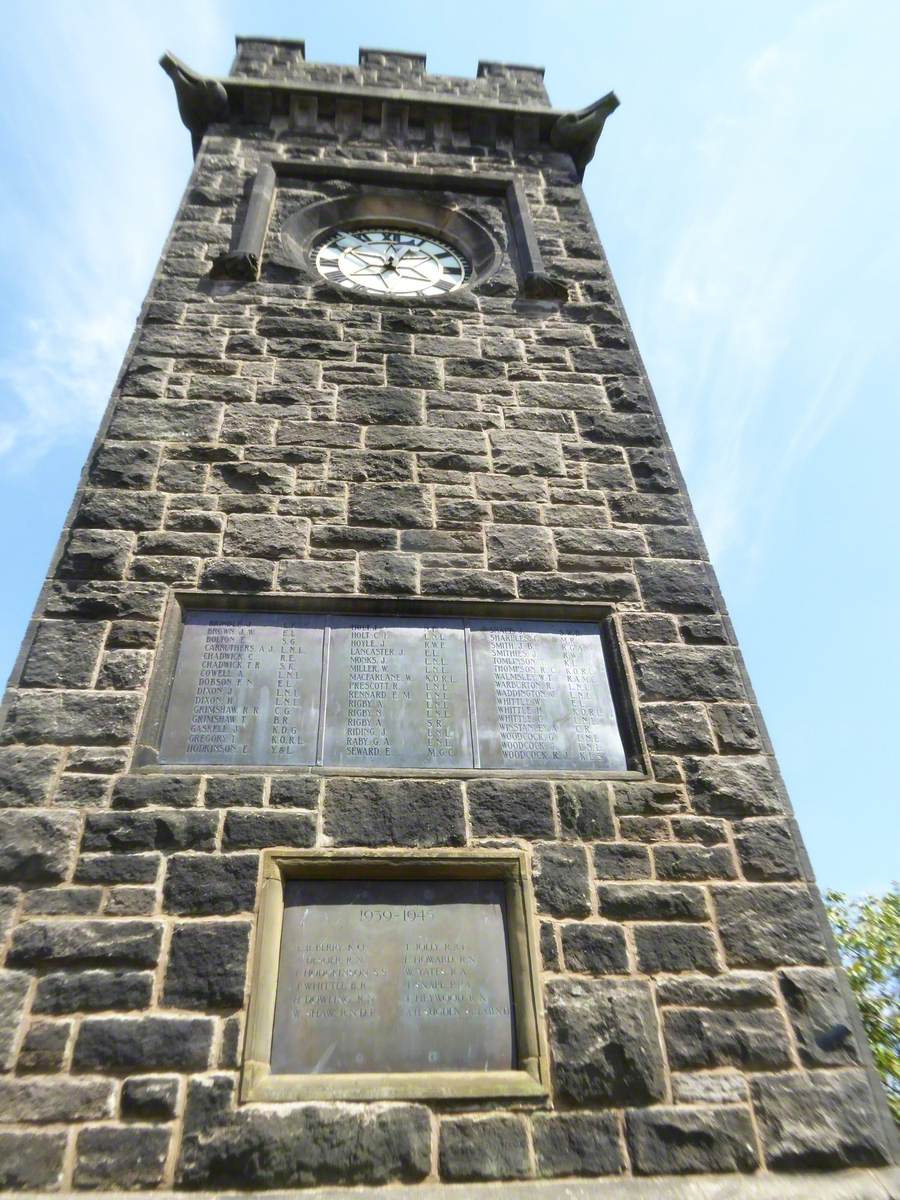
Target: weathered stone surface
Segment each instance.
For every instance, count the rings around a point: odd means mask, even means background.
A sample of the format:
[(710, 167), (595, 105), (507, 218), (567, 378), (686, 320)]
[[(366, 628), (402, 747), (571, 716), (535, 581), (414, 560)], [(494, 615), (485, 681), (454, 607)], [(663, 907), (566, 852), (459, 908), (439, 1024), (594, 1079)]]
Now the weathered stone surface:
[(65, 1022), (33, 1020), (24, 1038), (17, 1058), (16, 1067), (18, 1074), (51, 1074), (62, 1070), (71, 1031), (71, 1022)]
[(0, 1071), (8, 1071), (13, 1064), (14, 1051), (20, 1023), (24, 1014), (31, 978), (28, 974), (12, 970), (0, 969)]
[(467, 785), (472, 833), (479, 837), (512, 836), (531, 838), (552, 837), (554, 828), (551, 790), (549, 782), (540, 781), (497, 780), (474, 780)]
[(781, 814), (782, 807), (768, 763), (764, 758), (728, 759), (688, 758), (686, 762), (686, 769), (695, 809), (698, 813), (734, 819)]
[(170, 1130), (147, 1126), (134, 1125), (122, 1127), (103, 1127), (83, 1129), (78, 1136), (76, 1147), (77, 1156), (74, 1183), (77, 1188), (120, 1189), (154, 1188), (161, 1182), (170, 1138)]
[(219, 1122), (197, 1120), (184, 1137), (178, 1171), (181, 1183), (188, 1187), (257, 1188), (306, 1187), (318, 1184), (377, 1184), (418, 1181), (429, 1174), (431, 1165), (431, 1132), (427, 1110), (421, 1106), (399, 1105), (362, 1107), (308, 1104), (273, 1113), (244, 1111)]
[(653, 848), (657, 877), (664, 880), (678, 881), (682, 880), (733, 879), (737, 874), (731, 851), (725, 846), (683, 845), (660, 845)]
[[(424, 420), (424, 405), (421, 393), (416, 388), (426, 385), (413, 384), (413, 387), (345, 387), (341, 389), (337, 405), (337, 416), (339, 421), (347, 421), (357, 425), (371, 425), (376, 424), (393, 425), (422, 424)], [(416, 360), (406, 359), (411, 363)]]
[(122, 694), (64, 691), (40, 694), (26, 691), (13, 695), (5, 729), (5, 740), (30, 744), (51, 743), (62, 745), (115, 745), (127, 743), (132, 735), (140, 703), (140, 697)]
[(153, 975), (148, 972), (118, 969), (114, 970), (89, 969), (76, 971), (54, 972), (44, 975), (38, 981), (32, 1011), (47, 1014), (59, 1014), (116, 1010), (126, 1011), (144, 1009), (149, 1003), (153, 988)]
[(478, 1118), (464, 1117), (447, 1117), (441, 1122), (438, 1152), (438, 1164), (441, 1177), (450, 1182), (481, 1181), (521, 1178), (530, 1174), (528, 1143), (524, 1123), (516, 1117), (499, 1115)]
[(457, 783), (446, 781), (416, 780), (331, 779), (327, 782), (324, 805), (324, 834), (337, 845), (390, 846), (451, 846), (465, 844), (465, 828), (461, 790)]
[(548, 842), (536, 846), (534, 862), (534, 889), (539, 910), (557, 916), (583, 917), (591, 912), (590, 892), (586, 856), (583, 847), (561, 845)]
[(319, 779), (307, 778), (276, 777), (271, 780), (269, 803), (271, 807), (292, 807), (304, 809), (315, 808), (318, 801), (321, 785)]
[(82, 854), (77, 863), (74, 878), (76, 883), (108, 885), (154, 883), (158, 874), (161, 858), (157, 852), (147, 854)]
[(223, 553), (228, 556), (252, 558), (299, 558), (306, 552), (309, 538), (310, 520), (297, 517), (281, 517), (243, 513), (234, 513), (229, 516), (223, 544)]
[(536, 1114), (533, 1124), (533, 1135), (537, 1174), (544, 1178), (571, 1176), (596, 1176), (620, 1173), (625, 1170), (616, 1117), (611, 1113), (574, 1113), (570, 1114)]
[(201, 587), (206, 590), (248, 592), (263, 591), (271, 589), (274, 575), (274, 564), (267, 559), (255, 558), (215, 558), (206, 561), (201, 578)]
[(634, 1171), (641, 1175), (656, 1175), (710, 1172), (748, 1172), (757, 1169), (758, 1160), (750, 1117), (746, 1108), (658, 1108), (628, 1113), (626, 1119), (627, 1138)]
[(313, 814), (283, 811), (229, 812), (226, 816), (222, 836), (222, 850), (236, 850), (271, 847), (311, 847), (315, 841), (315, 818)]
[(735, 835), (735, 846), (744, 876), (751, 880), (795, 880), (801, 877), (796, 848), (787, 822), (779, 820), (754, 821), (742, 822), (737, 828)]
[(694, 752), (714, 752), (715, 743), (704, 706), (699, 704), (659, 704), (643, 705), (642, 712), (645, 731), (651, 749), (677, 753)]
[(60, 688), (87, 687), (91, 683), (106, 633), (104, 625), (94, 622), (58, 621), (42, 621), (38, 627), (22, 672), (21, 685), (25, 687)]
[(65, 1132), (26, 1132), (0, 1131), (0, 1188), (33, 1191), (40, 1189), (55, 1191), (60, 1186), (63, 1170), (63, 1161), (67, 1140)]
[(839, 1073), (820, 1071), (759, 1077), (751, 1083), (754, 1106), (760, 1126), (764, 1153), (769, 1167), (785, 1170), (823, 1170), (886, 1162), (887, 1153), (880, 1122), (874, 1108), (867, 1078), (862, 1071), (847, 1070)]
[(412, 595), (418, 591), (418, 561), (414, 555), (386, 552), (364, 552), (359, 555), (359, 576), (360, 590), (369, 593), (386, 593), (394, 595)]
[(706, 920), (708, 916), (704, 894), (699, 887), (689, 885), (655, 884), (626, 884), (600, 885), (597, 890), (601, 915), (613, 920), (668, 921)]
[(825, 963), (827, 959), (822, 935), (811, 899), (805, 887), (760, 884), (749, 887), (728, 886), (714, 887), (713, 894), (719, 930), (727, 961), (731, 966), (746, 967)]
[(647, 974), (687, 972), (692, 971), (714, 971), (719, 968), (715, 940), (711, 931), (706, 927), (668, 922), (661, 924), (643, 924), (635, 928), (634, 937), (638, 964), (640, 971)]
[(618, 601), (632, 599), (636, 593), (632, 574), (617, 572), (574, 572), (556, 573), (547, 571), (539, 574), (525, 573), (519, 576), (519, 590), (522, 597), (533, 599), (596, 600)]
[(661, 1005), (714, 1008), (720, 1007), (741, 1009), (774, 1006), (776, 1002), (775, 990), (772, 976), (768, 974), (745, 972), (736, 972), (712, 977), (694, 977), (675, 979), (660, 979), (657, 984), (657, 997)]
[(717, 611), (716, 601), (709, 579), (709, 569), (706, 564), (682, 562), (643, 560), (636, 567), (642, 596), (648, 609), (686, 613), (712, 613)]
[(183, 1009), (237, 1009), (243, 1001), (250, 927), (246, 922), (192, 922), (177, 925), (173, 931), (167, 962), (162, 1002), (167, 1007)]
[(150, 776), (126, 775), (116, 781), (111, 798), (112, 808), (129, 810), (148, 807), (169, 809), (191, 807), (197, 803), (200, 781), (197, 776), (157, 775)]
[(826, 1067), (857, 1063), (859, 1059), (849, 1021), (846, 1004), (833, 971), (797, 968), (779, 971), (778, 977), (780, 989), (793, 1029), (801, 1060), (808, 1067)]
[(663, 1020), (667, 1050), (672, 1068), (681, 1070), (733, 1066), (746, 1070), (772, 1070), (785, 1069), (791, 1065), (784, 1021), (776, 1010), (733, 1011), (725, 1009), (708, 1010), (684, 1008), (667, 1011)]
[(556, 784), (556, 795), (563, 838), (588, 840), (599, 839), (613, 839), (615, 835), (608, 786), (604, 783), (581, 781), (569, 781)]
[(601, 883), (607, 880), (634, 880), (649, 879), (651, 875), (650, 853), (647, 847), (638, 844), (620, 843), (600, 843), (593, 846), (592, 850), (596, 879)]
[(55, 882), (65, 879), (71, 870), (81, 830), (81, 821), (76, 813), (33, 810), (19, 811), (0, 811), (0, 877), (6, 882)]
[(58, 749), (50, 747), (2, 747), (0, 751), (0, 807), (23, 807), (40, 806), (46, 802), (61, 760), (62, 752)]
[(178, 1077), (145, 1077), (137, 1076), (125, 1080), (122, 1085), (121, 1102), (122, 1117), (140, 1120), (168, 1120), (174, 1117), (178, 1098)]
[(168, 1017), (152, 1015), (139, 1017), (87, 1017), (82, 1023), (75, 1043), (73, 1066), (76, 1070), (93, 1071), (177, 1071), (202, 1070), (207, 1066), (214, 1027), (213, 1021), (205, 1018)]
[(680, 1104), (731, 1104), (744, 1103), (749, 1100), (749, 1091), (747, 1078), (742, 1072), (712, 1071), (672, 1075), (673, 1099)]
[(558, 435), (529, 431), (503, 432), (491, 430), (488, 435), (490, 443), (494, 470), (503, 474), (520, 475), (546, 475), (553, 476), (565, 474)]
[(278, 569), (278, 583), (280, 588), (287, 591), (303, 592), (313, 594), (338, 594), (356, 591), (356, 565), (352, 562), (336, 562), (288, 560), (281, 562)]
[(553, 979), (546, 984), (546, 1003), (556, 1088), (561, 1098), (576, 1104), (640, 1105), (662, 1100), (665, 1094), (665, 1072), (659, 1044), (659, 1030), (649, 987), (643, 983), (628, 981)]
[(503, 572), (447, 568), (422, 568), (421, 575), (421, 591), (424, 596), (445, 597), (469, 597), (487, 599), (501, 599), (515, 596), (516, 592), (515, 576), (508, 572)]
[(0, 1079), (0, 1121), (9, 1122), (49, 1123), (94, 1120), (112, 1117), (114, 1113), (115, 1087), (112, 1081), (63, 1077), (37, 1079)]
[(429, 495), (425, 488), (411, 485), (361, 484), (353, 486), (348, 506), (348, 523), (367, 526), (386, 526), (394, 528), (431, 528), (434, 523)]
[(196, 854), (175, 854), (168, 860), (163, 895), (164, 912), (184, 915), (212, 915), (223, 916), (254, 909), (258, 871), (258, 856), (254, 854), (231, 854), (220, 857)]
[(644, 700), (694, 701), (699, 700), (734, 700), (743, 698), (743, 690), (731, 651), (722, 648), (634, 645), (631, 650), (639, 691)]
[(210, 776), (206, 781), (204, 791), (204, 803), (207, 808), (262, 807), (264, 790), (264, 778), (244, 775), (238, 776)]
[(561, 963), (559, 947), (557, 941), (554, 921), (541, 921), (539, 930), (541, 959), (544, 969), (550, 971), (559, 971)]
[(566, 970), (595, 975), (628, 973), (628, 958), (624, 933), (618, 926), (610, 924), (571, 923), (562, 925), (561, 931), (563, 954)]
[(57, 570), (58, 577), (118, 580), (123, 578), (128, 559), (133, 547), (133, 535), (126, 530), (74, 529), (69, 537)]
[(120, 852), (158, 850), (169, 852), (191, 849), (200, 850), (213, 849), (218, 821), (214, 813), (200, 811), (164, 810), (143, 810), (132, 812), (94, 812), (86, 814), (82, 851), (113, 851)]
[(550, 530), (543, 527), (524, 525), (495, 525), (487, 529), (487, 545), (488, 565), (491, 569), (515, 571), (533, 571), (552, 570), (554, 566), (553, 541)]
[(41, 921), (36, 919), (21, 922), (15, 929), (7, 961), (14, 965), (49, 964), (73, 964), (107, 966), (113, 965), (145, 967), (155, 965), (159, 955), (162, 932), (161, 925), (150, 921), (60, 920)]

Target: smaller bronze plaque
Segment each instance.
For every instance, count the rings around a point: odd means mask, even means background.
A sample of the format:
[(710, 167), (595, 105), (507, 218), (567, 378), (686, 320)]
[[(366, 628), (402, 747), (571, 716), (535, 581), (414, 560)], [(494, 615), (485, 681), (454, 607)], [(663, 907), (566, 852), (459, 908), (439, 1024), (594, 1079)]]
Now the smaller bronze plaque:
[(271, 1051), (272, 1075), (512, 1070), (517, 1066), (507, 927), (506, 890), (503, 880), (345, 880), (286, 880), (284, 887), (284, 910)]

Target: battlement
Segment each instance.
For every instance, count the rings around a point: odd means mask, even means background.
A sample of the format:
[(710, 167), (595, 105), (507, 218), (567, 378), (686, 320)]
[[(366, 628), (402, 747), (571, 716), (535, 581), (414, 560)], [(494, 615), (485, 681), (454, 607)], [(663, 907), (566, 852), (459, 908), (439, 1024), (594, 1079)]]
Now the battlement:
[(287, 82), (396, 89), (405, 88), (417, 91), (496, 102), (548, 106), (550, 101), (543, 80), (545, 68), (480, 60), (475, 78), (427, 74), (425, 53), (360, 47), (358, 66), (307, 61), (304, 40), (237, 36), (236, 53), (231, 72), (232, 77)]

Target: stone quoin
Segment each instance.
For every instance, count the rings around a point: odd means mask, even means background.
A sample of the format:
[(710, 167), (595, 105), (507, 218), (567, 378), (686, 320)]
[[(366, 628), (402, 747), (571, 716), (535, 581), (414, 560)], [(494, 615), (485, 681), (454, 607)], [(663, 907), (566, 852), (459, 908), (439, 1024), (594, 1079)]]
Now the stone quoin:
[(307, 1191), (311, 1196), (510, 1197), (882, 1198), (898, 1194), (896, 1136), (723, 602), (655, 401), (580, 186), (616, 96), (571, 113), (551, 108), (540, 68), (481, 61), (474, 80), (428, 74), (424, 54), (362, 49), (356, 67), (307, 62), (302, 41), (241, 37), (230, 76), (212, 80), (163, 55), (195, 153), (194, 168), (13, 673), (0, 728), (0, 1189), (61, 1194)]

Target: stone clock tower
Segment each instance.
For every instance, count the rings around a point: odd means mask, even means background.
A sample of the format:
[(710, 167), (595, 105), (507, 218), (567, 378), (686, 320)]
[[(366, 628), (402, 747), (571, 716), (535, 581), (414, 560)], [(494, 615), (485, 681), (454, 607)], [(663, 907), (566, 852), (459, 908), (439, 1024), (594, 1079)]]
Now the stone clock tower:
[(231, 76), (207, 80), (164, 56), (197, 160), (5, 698), (0, 751), (0, 1186), (29, 1192), (282, 1192), (384, 1197), (878, 1197), (892, 1196), (892, 1128), (714, 576), (580, 186), (615, 96), (572, 114), (550, 108), (539, 69), (482, 61), (474, 79), (431, 76), (421, 54), (361, 49), (358, 68), (307, 63), (302, 42), (241, 38)]

